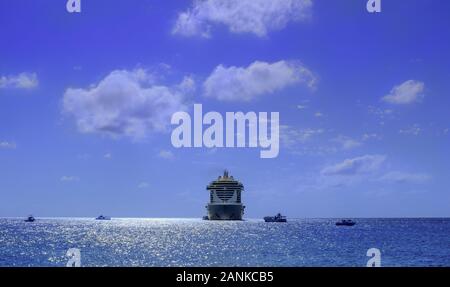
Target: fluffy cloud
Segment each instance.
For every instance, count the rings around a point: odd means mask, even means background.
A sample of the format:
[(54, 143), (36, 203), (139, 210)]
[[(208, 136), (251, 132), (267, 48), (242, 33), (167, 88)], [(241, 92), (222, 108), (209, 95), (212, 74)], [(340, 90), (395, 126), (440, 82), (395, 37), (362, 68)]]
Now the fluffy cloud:
[(194, 1), (193, 6), (185, 12), (180, 13), (173, 29), (172, 33), (187, 36), (193, 36), (197, 35), (209, 38), (210, 34), (211, 26), (215, 24), (225, 25), (232, 33), (252, 33), (260, 37), (266, 36), (270, 31), (283, 29), (289, 22), (295, 22), (304, 20), (310, 17), (312, 5), (312, 0), (273, 0), (269, 1), (265, 0), (202, 0), (198, 1)]
[(165, 150), (161, 150), (158, 155), (158, 157), (165, 159), (167, 159), (171, 160), (175, 158), (174, 154), (170, 151)]
[(324, 168), (321, 173), (324, 175), (352, 175), (370, 173), (375, 171), (379, 169), (384, 162), (386, 157), (382, 155), (365, 155), (363, 156), (344, 160), (343, 162), (333, 165)]
[(399, 130), (399, 132), (400, 134), (409, 135), (417, 136), (422, 133), (423, 130), (422, 129), (419, 125), (416, 124), (408, 128)]
[(0, 141), (0, 148), (9, 149), (16, 149), (16, 144), (14, 142)]
[(142, 182), (138, 184), (138, 188), (141, 189), (147, 189), (150, 185), (146, 182)]
[(364, 133), (362, 137), (362, 141), (368, 141), (373, 139), (374, 140), (381, 140), (382, 138), (381, 136), (375, 133)]
[(423, 92), (425, 87), (424, 83), (419, 81), (409, 80), (393, 88), (390, 93), (382, 98), (383, 101), (393, 104), (408, 104), (420, 101), (424, 97)]
[(314, 115), (315, 117), (320, 118), (324, 116), (325, 115), (321, 112), (315, 112)]
[(410, 173), (395, 171), (393, 171), (386, 174), (379, 179), (382, 181), (397, 183), (404, 183), (421, 184), (426, 182), (430, 180), (431, 176), (427, 174), (423, 173)]
[(354, 139), (349, 137), (340, 135), (332, 140), (334, 142), (338, 143), (342, 149), (347, 150), (352, 149), (358, 147), (362, 145), (360, 141)]
[(377, 118), (379, 122), (378, 123), (383, 126), (384, 124), (385, 126), (386, 122), (392, 120), (396, 118), (396, 113), (391, 109), (383, 109), (373, 106), (369, 106), (368, 109), (369, 114), (373, 115)]
[(306, 143), (313, 138), (320, 135), (324, 133), (324, 129), (309, 129), (311, 128), (303, 129), (297, 129), (293, 127), (286, 125), (280, 125), (280, 138), (281, 142), (285, 147), (290, 148), (295, 148), (302, 144)]
[(36, 73), (19, 73), (21, 74), (10, 76), (1, 76), (0, 79), (0, 88), (8, 88), (27, 89), (31, 89), (37, 87), (39, 83)]
[(194, 81), (190, 78), (185, 78), (179, 85), (169, 86), (156, 84), (153, 76), (146, 71), (141, 69), (131, 71), (123, 70), (114, 70), (97, 84), (86, 88), (68, 88), (63, 97), (63, 111), (74, 118), (79, 131), (85, 133), (98, 133), (116, 136), (127, 136), (137, 139), (146, 137), (149, 133), (164, 131), (170, 123), (170, 118), (173, 113), (185, 109), (184, 96), (194, 89)]
[(304, 83), (310, 88), (314, 88), (316, 84), (317, 80), (311, 71), (298, 62), (293, 62), (281, 61), (270, 63), (257, 61), (246, 67), (225, 67), (219, 64), (204, 83), (204, 95), (207, 97), (213, 97), (225, 101), (249, 101), (266, 94), (269, 94), (295, 84)]
[(79, 178), (75, 176), (62, 176), (60, 179), (60, 181), (65, 182), (72, 182), (79, 181)]

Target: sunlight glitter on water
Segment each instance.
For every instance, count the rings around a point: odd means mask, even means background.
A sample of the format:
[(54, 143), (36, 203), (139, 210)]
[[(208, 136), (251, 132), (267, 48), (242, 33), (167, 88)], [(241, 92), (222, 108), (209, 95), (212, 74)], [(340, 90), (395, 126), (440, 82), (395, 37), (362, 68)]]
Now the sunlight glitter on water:
[(384, 266), (450, 266), (450, 246), (448, 236), (450, 232), (450, 219), (357, 219), (357, 225), (351, 228), (336, 228), (334, 219), (312, 219), (292, 220), (286, 224), (266, 223), (261, 220), (251, 220), (232, 222), (205, 221), (198, 219), (151, 219), (129, 218), (113, 219), (109, 221), (97, 221), (90, 218), (42, 218), (33, 223), (26, 223), (21, 219), (0, 219), (0, 266), (65, 266), (67, 261), (66, 252), (69, 248), (80, 248), (83, 266), (365, 266), (368, 259), (366, 252), (368, 248), (377, 247), (382, 251)]

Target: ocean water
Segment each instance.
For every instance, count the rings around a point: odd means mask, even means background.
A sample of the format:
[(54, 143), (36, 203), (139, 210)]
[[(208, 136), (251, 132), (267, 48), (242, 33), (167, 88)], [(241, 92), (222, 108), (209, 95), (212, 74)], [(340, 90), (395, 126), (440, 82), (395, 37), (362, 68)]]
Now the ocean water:
[(77, 248), (81, 250), (81, 266), (365, 266), (369, 258), (365, 255), (369, 248), (378, 248), (381, 252), (381, 266), (450, 266), (450, 219), (354, 219), (358, 223), (352, 227), (335, 227), (335, 219), (311, 219), (291, 220), (287, 223), (266, 223), (261, 220), (248, 220), (240, 222), (220, 222), (191, 219), (114, 219), (110, 221), (97, 221), (92, 219), (60, 218), (37, 219), (35, 223), (27, 223), (20, 219), (2, 218), (0, 222), (0, 266), (65, 266), (68, 260), (66, 253), (69, 248)]

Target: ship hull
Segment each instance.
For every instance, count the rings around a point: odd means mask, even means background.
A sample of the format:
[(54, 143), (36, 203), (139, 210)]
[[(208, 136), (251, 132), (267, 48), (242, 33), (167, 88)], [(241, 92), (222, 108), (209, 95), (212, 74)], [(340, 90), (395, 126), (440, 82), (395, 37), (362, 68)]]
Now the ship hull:
[(243, 215), (244, 211), (244, 206), (241, 204), (208, 204), (207, 208), (208, 216), (209, 220), (242, 220)]

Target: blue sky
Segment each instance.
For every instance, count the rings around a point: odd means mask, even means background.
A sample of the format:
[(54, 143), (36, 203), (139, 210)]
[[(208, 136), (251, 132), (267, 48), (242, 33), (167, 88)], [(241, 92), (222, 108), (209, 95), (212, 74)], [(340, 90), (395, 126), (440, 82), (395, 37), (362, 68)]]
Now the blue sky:
[[(223, 1), (83, 1), (81, 14), (67, 14), (64, 1), (44, 1), (6, 0), (0, 4), (0, 216), (95, 216), (102, 213), (118, 217), (199, 217), (204, 215), (208, 196), (205, 186), (226, 168), (245, 185), (246, 217), (259, 217), (280, 211), (292, 217), (351, 217), (450, 216), (449, 170), (450, 86), (450, 2), (436, 0), (382, 1), (382, 13), (367, 14), (364, 0), (317, 1), (299, 0), (255, 1), (230, 1), (233, 5), (223, 5)], [(233, 112), (280, 112), (281, 152), (276, 159), (260, 159), (258, 149), (175, 149), (170, 142), (170, 114), (184, 109), (191, 113), (193, 103), (202, 103), (204, 111)]]

